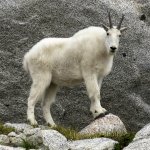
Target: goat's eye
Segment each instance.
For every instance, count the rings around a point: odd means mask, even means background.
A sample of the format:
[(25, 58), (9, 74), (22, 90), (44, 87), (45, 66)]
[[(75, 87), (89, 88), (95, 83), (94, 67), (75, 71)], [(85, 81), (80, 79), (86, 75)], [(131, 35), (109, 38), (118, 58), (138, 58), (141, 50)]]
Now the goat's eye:
[(109, 33), (107, 33), (107, 36), (109, 36)]
[(121, 37), (121, 35), (118, 36)]

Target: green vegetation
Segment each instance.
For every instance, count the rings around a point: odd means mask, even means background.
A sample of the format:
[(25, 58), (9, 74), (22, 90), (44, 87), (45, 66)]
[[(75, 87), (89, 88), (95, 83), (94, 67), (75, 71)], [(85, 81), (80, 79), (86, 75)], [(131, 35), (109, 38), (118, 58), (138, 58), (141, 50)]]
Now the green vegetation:
[(23, 144), (19, 145), (27, 150), (32, 149), (37, 149), (38, 148), (37, 145), (33, 144), (33, 142), (30, 142), (30, 141), (26, 139), (22, 139), (22, 143)]
[(11, 127), (6, 127), (2, 124), (0, 124), (0, 134), (8, 135), (9, 133), (15, 131), (15, 129)]
[(68, 140), (77, 140), (81, 139), (79, 134), (73, 129), (69, 128), (65, 128), (61, 126), (56, 126), (54, 127), (50, 127), (50, 129), (53, 129), (64, 135)]
[(104, 135), (104, 134), (97, 133), (95, 134), (80, 134), (76, 131), (73, 129), (69, 128), (65, 128), (61, 126), (58, 126), (50, 128), (56, 130), (62, 134), (69, 140), (74, 140), (89, 139), (98, 138), (103, 137), (112, 139), (119, 142), (118, 143), (118, 144), (115, 145), (115, 150), (122, 150), (124, 146), (125, 148), (133, 139), (135, 135), (135, 133), (131, 133), (123, 134), (113, 133), (109, 134), (109, 133)]
[(115, 150), (121, 150), (125, 147), (130, 143), (131, 143), (134, 137), (135, 137), (135, 133), (128, 133), (126, 134), (121, 136), (116, 139), (116, 141), (120, 142), (119, 143), (115, 145)]

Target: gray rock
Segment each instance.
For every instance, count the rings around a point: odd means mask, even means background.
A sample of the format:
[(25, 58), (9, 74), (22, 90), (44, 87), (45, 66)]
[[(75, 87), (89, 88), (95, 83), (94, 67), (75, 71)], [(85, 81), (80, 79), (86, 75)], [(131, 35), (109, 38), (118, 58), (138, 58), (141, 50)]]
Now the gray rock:
[(147, 125), (143, 127), (140, 131), (137, 132), (134, 139), (132, 140), (134, 141), (142, 139), (145, 139), (150, 138), (150, 124), (147, 124)]
[[(67, 1), (65, 0), (43, 0), (17, 0), (5, 1), (1, 0), (0, 5), (0, 48), (0, 65), (0, 114), (1, 118), (4, 122), (8, 121), (13, 122), (25, 122), (26, 120), (27, 99), (29, 92), (31, 81), (22, 68), (22, 60), (24, 55), (36, 42), (45, 37), (69, 37), (79, 30), (89, 26), (99, 26), (103, 23), (108, 24), (107, 11), (105, 10), (111, 10), (112, 14), (112, 21), (118, 23), (118, 22), (123, 12), (125, 15), (124, 26), (128, 26), (128, 31), (122, 36), (120, 44), (120, 49), (116, 55), (112, 72), (104, 81), (102, 87), (102, 101), (101, 99), (102, 106), (112, 113), (119, 116), (130, 130), (138, 131), (142, 127), (150, 121), (150, 103), (149, 99), (150, 95), (150, 90), (149, 86), (150, 80), (150, 55), (149, 50), (150, 40), (150, 29), (149, 31), (150, 19), (149, 10), (150, 4), (148, 0), (116, 0), (112, 2), (112, 0), (97, 0), (93, 1), (89, 0), (84, 1), (80, 0), (76, 1), (72, 0)], [(57, 96), (57, 101), (52, 107), (52, 115), (57, 124), (74, 127), (79, 130), (89, 124), (93, 119), (89, 112), (90, 102), (86, 94), (85, 86), (82, 84), (79, 86), (68, 88), (61, 88)], [(43, 117), (41, 111), (41, 107), (36, 107), (36, 116), (39, 122), (43, 123)], [(140, 20), (141, 14), (145, 14), (146, 18), (145, 20)]]
[(22, 145), (24, 139), (25, 141), (26, 139), (26, 138), (25, 134), (22, 133), (14, 137), (9, 137), (10, 143), (14, 145), (14, 146), (18, 146)]
[(42, 130), (48, 130), (50, 127), (49, 126), (39, 125), (38, 124), (38, 128), (40, 128)]
[(142, 139), (131, 143), (125, 148), (122, 150), (150, 150), (150, 138), (146, 138), (148, 139)]
[(123, 123), (120, 119), (120, 118), (112, 114), (109, 114), (104, 117), (100, 118), (99, 118), (94, 121), (91, 123), (86, 127), (79, 132), (79, 133), (84, 134), (93, 134), (98, 133), (103, 134), (105, 135), (114, 133), (117, 134), (126, 134), (127, 132), (125, 127)]
[(24, 130), (24, 133), (26, 136), (30, 136), (35, 134), (41, 131), (41, 129), (40, 128), (28, 129), (28, 128)]
[(0, 143), (3, 144), (7, 144), (11, 141), (9, 141), (9, 137), (6, 135), (2, 135), (1, 133), (0, 138)]
[(0, 150), (26, 150), (23, 148), (19, 147), (15, 148), (15, 147), (4, 146), (0, 145)]
[(110, 139), (104, 138), (96, 138), (94, 139), (87, 139), (83, 140), (73, 141), (69, 143), (69, 146), (71, 150), (112, 150), (114, 149), (114, 145), (118, 143), (118, 142), (115, 141)]
[(54, 130), (42, 130), (41, 132), (42, 136), (43, 144), (48, 147), (49, 147), (50, 150), (57, 150), (55, 149), (62, 150), (68, 150), (68, 147), (67, 140), (63, 135), (58, 132)]
[(23, 123), (11, 123), (13, 124), (9, 123), (5, 123), (4, 126), (9, 127), (10, 127), (14, 128), (16, 132), (23, 132), (26, 128), (26, 130), (33, 129), (33, 127), (27, 124)]
[[(35, 145), (38, 145), (39, 146), (42, 145), (43, 142), (43, 140), (42, 140), (42, 133), (41, 133), (41, 130), (39, 128), (36, 128), (35, 130), (33, 129), (31, 131), (29, 130), (29, 132), (25, 132), (28, 133), (28, 134), (25, 135), (27, 136), (27, 140), (29, 141)], [(34, 134), (31, 134), (31, 133), (34, 133)], [(35, 133), (34, 131), (36, 131)], [(29, 133), (30, 133), (30, 134)]]
[(16, 137), (18, 135), (14, 132), (10, 132), (8, 135), (8, 137)]

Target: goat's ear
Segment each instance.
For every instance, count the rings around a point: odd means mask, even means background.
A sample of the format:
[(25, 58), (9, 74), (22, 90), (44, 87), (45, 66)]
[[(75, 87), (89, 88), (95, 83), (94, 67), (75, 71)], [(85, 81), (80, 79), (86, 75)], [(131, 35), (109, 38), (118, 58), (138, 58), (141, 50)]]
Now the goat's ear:
[(126, 29), (127, 31), (127, 27), (122, 27), (120, 30), (121, 33), (125, 31)]
[(108, 27), (103, 24), (102, 23), (102, 27), (106, 30), (104, 31), (108, 31), (109, 27)]

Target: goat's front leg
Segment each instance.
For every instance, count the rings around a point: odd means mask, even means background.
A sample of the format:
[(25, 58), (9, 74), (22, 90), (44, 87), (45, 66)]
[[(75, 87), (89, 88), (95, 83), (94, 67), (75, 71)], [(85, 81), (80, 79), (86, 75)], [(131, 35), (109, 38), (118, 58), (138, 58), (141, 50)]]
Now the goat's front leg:
[(87, 89), (88, 94), (91, 101), (90, 111), (92, 112), (94, 118), (95, 118), (101, 115), (102, 114), (104, 115), (106, 111), (106, 109), (101, 106), (100, 101), (101, 97), (100, 96), (100, 87), (98, 83), (97, 76), (94, 74), (90, 75), (89, 73), (89, 75), (84, 77), (85, 84)]

